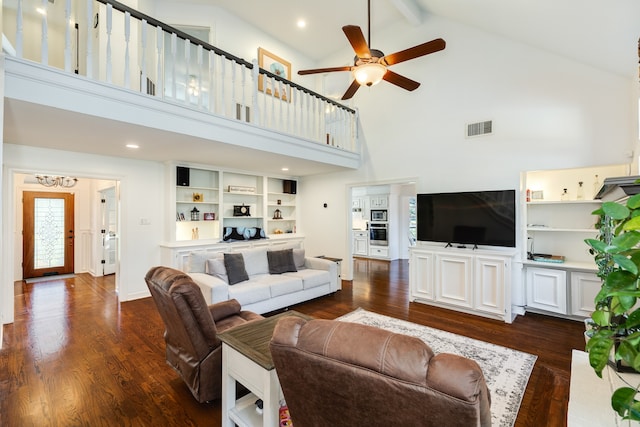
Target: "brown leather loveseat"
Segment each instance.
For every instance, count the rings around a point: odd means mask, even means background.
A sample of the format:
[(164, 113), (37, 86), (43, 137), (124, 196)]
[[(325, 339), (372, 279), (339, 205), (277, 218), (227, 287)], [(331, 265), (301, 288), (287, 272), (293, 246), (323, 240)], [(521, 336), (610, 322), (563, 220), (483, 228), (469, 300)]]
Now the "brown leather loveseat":
[(423, 426), (491, 426), (490, 397), (481, 369), (475, 361), (452, 354), (434, 354), (430, 348), (419, 339), (360, 324), (326, 320), (309, 320), (291, 317), (280, 320), (276, 326), (270, 345), (272, 356), (285, 398), (295, 427), (319, 426)]

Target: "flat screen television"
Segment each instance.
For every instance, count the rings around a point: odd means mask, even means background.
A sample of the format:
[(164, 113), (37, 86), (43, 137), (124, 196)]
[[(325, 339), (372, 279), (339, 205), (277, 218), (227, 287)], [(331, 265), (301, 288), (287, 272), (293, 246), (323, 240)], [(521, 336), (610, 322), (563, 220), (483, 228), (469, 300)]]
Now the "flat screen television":
[(496, 190), (494, 191), (480, 191), (422, 194), (417, 194), (417, 237), (419, 241), (441, 242), (453, 245), (480, 245), (510, 247), (516, 247), (516, 217), (515, 190)]

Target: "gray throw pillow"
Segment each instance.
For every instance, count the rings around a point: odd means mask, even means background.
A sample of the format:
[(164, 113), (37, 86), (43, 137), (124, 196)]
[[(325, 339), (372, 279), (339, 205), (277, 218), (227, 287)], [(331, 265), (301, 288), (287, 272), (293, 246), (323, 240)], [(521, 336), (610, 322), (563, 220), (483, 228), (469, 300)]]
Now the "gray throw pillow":
[(295, 272), (297, 271), (293, 255), (293, 249), (285, 249), (283, 250), (271, 251), (267, 251), (268, 262), (269, 266), (269, 274), (281, 274), (287, 272)]
[(224, 253), (224, 264), (227, 272), (228, 280), (229, 285), (233, 285), (240, 282), (248, 280), (248, 275), (246, 271), (244, 263), (244, 259), (241, 253)]
[(301, 249), (295, 248), (297, 249), (293, 249), (293, 254), (295, 265), (298, 270), (303, 269), (305, 266), (305, 250), (300, 248)]

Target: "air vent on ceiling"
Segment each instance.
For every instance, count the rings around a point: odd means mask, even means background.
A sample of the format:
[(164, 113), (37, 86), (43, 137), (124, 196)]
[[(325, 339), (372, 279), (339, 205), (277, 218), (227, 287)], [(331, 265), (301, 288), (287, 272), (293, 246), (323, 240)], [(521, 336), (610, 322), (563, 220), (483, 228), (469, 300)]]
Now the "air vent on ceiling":
[(491, 120), (482, 122), (472, 123), (467, 125), (466, 136), (471, 137), (490, 134), (492, 133), (492, 121)]

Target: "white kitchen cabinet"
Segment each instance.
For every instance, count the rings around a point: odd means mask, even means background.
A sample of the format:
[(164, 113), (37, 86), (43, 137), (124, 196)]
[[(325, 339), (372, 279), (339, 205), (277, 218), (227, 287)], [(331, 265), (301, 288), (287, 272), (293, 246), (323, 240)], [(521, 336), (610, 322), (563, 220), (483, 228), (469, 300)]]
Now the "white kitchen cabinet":
[(386, 195), (381, 195), (379, 196), (370, 196), (369, 199), (369, 203), (370, 209), (387, 209), (388, 207), (388, 196)]
[(369, 243), (369, 238), (367, 230), (353, 230), (353, 255), (360, 256), (368, 256), (369, 248), (368, 249)]
[(600, 290), (602, 282), (600, 278), (595, 273), (575, 272), (570, 272), (570, 283), (571, 301), (570, 314), (574, 316), (589, 317), (595, 309), (594, 299)]
[(526, 272), (526, 283), (527, 307), (546, 311), (566, 315), (567, 313), (567, 291), (566, 270), (547, 268), (527, 267)]
[(369, 245), (369, 255), (370, 257), (379, 258), (387, 258), (388, 260), (389, 254), (389, 248), (386, 246), (381, 246)]
[(445, 248), (426, 245), (410, 248), (410, 301), (415, 301), (511, 322), (511, 263), (516, 251), (500, 251)]

